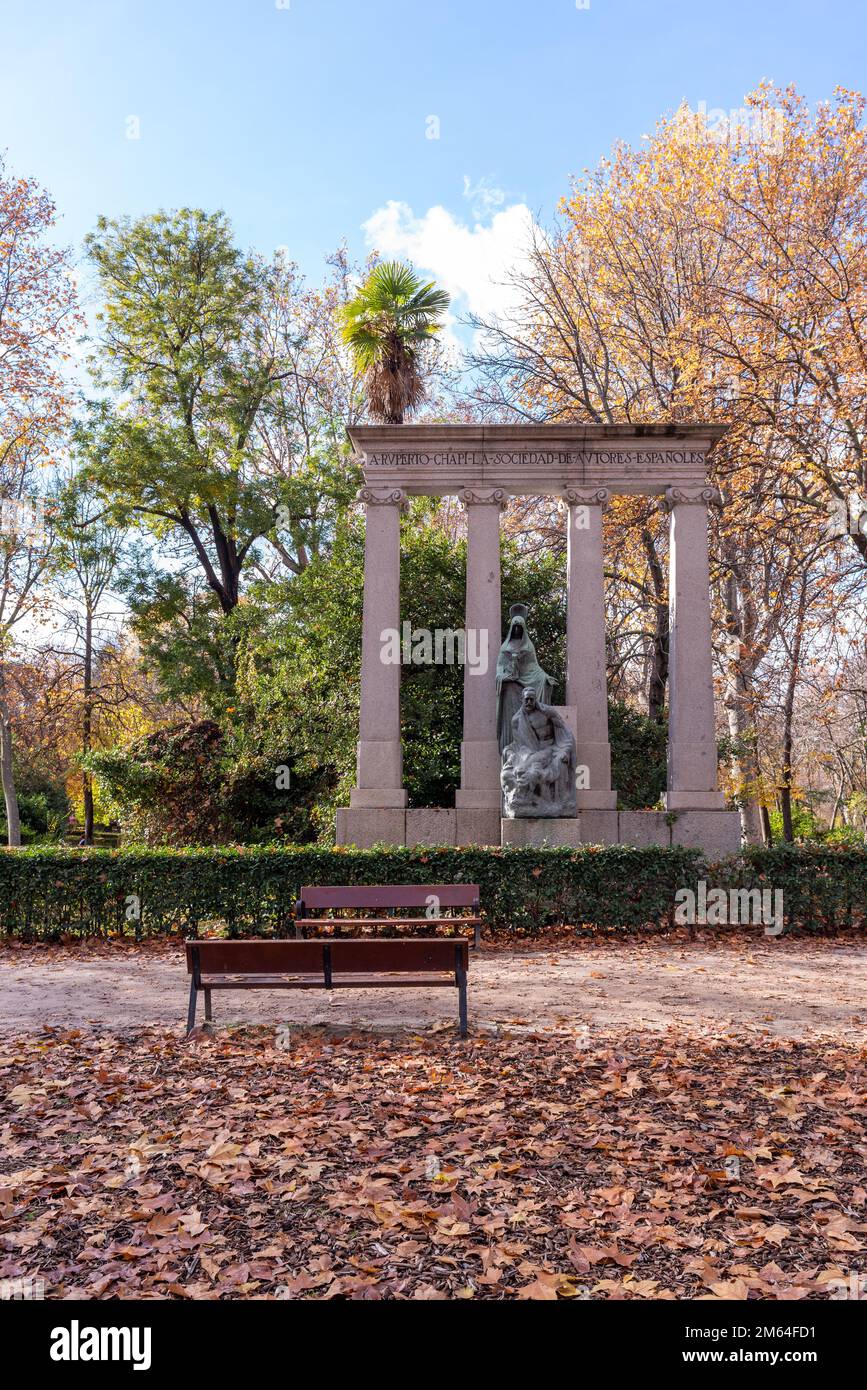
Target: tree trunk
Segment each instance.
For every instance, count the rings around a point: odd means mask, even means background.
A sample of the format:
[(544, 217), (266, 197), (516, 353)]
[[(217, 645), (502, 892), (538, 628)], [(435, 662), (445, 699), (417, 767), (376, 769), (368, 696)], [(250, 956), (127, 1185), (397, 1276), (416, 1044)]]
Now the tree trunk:
[(783, 709), (783, 760), (780, 796), (784, 840), (791, 844), (794, 839), (792, 812), (793, 752), (793, 724), (795, 699), (799, 676), (800, 657), (803, 643), (805, 608), (807, 601), (807, 584), (805, 578), (802, 588), (794, 635), (790, 652), (790, 667)]
[[(735, 779), (741, 789), (739, 807), (744, 839), (747, 844), (759, 844), (764, 842), (764, 838), (761, 811), (757, 791), (760, 784), (760, 770), (756, 747), (753, 740), (754, 730), (749, 727), (745, 707), (740, 697), (731, 698), (727, 687), (725, 702), (729, 734), (738, 751), (733, 752), (731, 759), (731, 769)], [(727, 686), (734, 683), (731, 665), (727, 674)]]
[(6, 702), (0, 699), (0, 777), (2, 783), (7, 823), (7, 842), (10, 847), (20, 847), (21, 841), (20, 818), (13, 769), (13, 749), (11, 717)]
[(766, 846), (770, 846), (772, 842), (772, 831), (769, 811), (767, 805), (763, 802), (760, 807), (760, 815), (763, 839)]
[[(82, 752), (85, 756), (91, 751), (92, 743), (93, 660), (93, 615), (89, 605), (85, 617), (85, 630), (83, 684)], [(92, 776), (88, 768), (82, 768), (84, 841), (87, 846), (94, 844), (94, 808), (92, 782)]]
[(737, 652), (729, 654), (726, 670), (726, 685), (724, 699), (730, 737), (734, 745), (731, 760), (731, 769), (739, 790), (740, 814), (744, 840), (748, 844), (770, 843), (765, 839), (763, 820), (759, 804), (760, 770), (755, 730), (751, 717), (753, 709), (752, 675), (755, 668), (745, 662), (746, 637), (740, 591), (735, 574), (731, 568), (724, 587), (727, 631), (731, 645), (737, 644)]
[(669, 660), (669, 610), (664, 571), (657, 554), (653, 536), (647, 529), (642, 529), (642, 539), (654, 592), (654, 628), (647, 698), (647, 716), (657, 724), (663, 723)]

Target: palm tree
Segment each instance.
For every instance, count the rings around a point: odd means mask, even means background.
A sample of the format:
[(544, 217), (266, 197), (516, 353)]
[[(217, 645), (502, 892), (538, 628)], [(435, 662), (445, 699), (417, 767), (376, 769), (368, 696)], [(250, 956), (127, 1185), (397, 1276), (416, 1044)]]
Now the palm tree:
[(343, 336), (351, 348), (358, 368), (364, 373), (369, 408), (373, 416), (390, 424), (402, 424), (405, 413), (416, 409), (426, 395), (419, 359), (419, 349), (441, 329), (443, 316), (450, 303), (449, 296), (431, 283), (426, 284), (416, 276), (411, 267), (399, 262), (384, 262), (374, 268), (356, 294), (345, 306)]

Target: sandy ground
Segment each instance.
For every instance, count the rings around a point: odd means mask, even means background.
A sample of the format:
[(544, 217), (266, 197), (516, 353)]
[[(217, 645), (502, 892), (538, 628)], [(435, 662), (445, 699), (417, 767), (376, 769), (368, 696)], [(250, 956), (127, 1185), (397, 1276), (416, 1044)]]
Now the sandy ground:
[[(830, 1037), (853, 1044), (867, 1043), (867, 943), (838, 941), (778, 940), (755, 938), (719, 942), (571, 943), (544, 947), (485, 948), (470, 954), (469, 1024), (477, 1030), (617, 1028), (706, 1030), (761, 1031), (788, 1038)], [(7, 948), (0, 950), (0, 1028), (5, 1034), (28, 1032), (43, 1026), (132, 1028), (146, 1024), (182, 1025), (186, 1014), (188, 979), (179, 947), (155, 949)], [(216, 1024), (272, 1022), (385, 1030), (453, 1026), (457, 995), (445, 990), (390, 990), (337, 992), (330, 1003), (324, 992), (255, 992), (214, 994)]]

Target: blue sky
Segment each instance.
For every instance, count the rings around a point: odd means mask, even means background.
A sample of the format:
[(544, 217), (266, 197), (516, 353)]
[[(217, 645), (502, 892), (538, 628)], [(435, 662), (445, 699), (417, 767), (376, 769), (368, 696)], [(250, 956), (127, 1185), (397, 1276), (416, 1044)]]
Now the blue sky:
[(136, 214), (186, 203), (227, 210), (242, 244), (267, 252), (282, 245), (314, 280), (322, 274), (324, 256), (344, 237), (357, 255), (373, 237), (389, 252), (416, 254), (459, 295), (512, 246), (528, 213), (549, 219), (572, 174), (595, 164), (617, 137), (635, 142), (682, 99), (729, 111), (763, 78), (796, 82), (811, 102), (831, 95), (835, 85), (865, 87), (867, 9), (859, 0), (720, 0), (715, 4), (597, 0), (581, 10), (570, 0), (108, 0), (0, 0), (0, 144), (13, 171), (34, 175), (52, 191), (62, 217), (61, 238), (77, 247), (99, 214)]

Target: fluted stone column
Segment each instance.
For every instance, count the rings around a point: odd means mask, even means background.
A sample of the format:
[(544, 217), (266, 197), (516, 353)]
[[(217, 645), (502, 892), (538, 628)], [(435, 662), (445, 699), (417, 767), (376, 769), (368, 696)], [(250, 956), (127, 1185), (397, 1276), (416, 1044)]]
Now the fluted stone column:
[(501, 637), (500, 515), (508, 500), (504, 491), (497, 489), (466, 489), (459, 494), (467, 512), (467, 558), (465, 628), (479, 633), (477, 650), (488, 654), (484, 669), (464, 665), (463, 734), (461, 749), (461, 785), (455, 796), (458, 810), (458, 843), (500, 843), (500, 758), (497, 734), (496, 697), (496, 663)]
[(357, 758), (357, 786), (350, 791), (350, 808), (404, 809), (408, 801), (403, 781), (400, 717), (400, 663), (383, 661), (386, 634), (390, 631), (400, 632), (400, 512), (407, 506), (405, 494), (401, 489), (363, 487), (357, 497), (366, 504), (365, 555), (359, 738)]
[(602, 518), (610, 496), (605, 488), (588, 491), (568, 489), (565, 494), (568, 510), (567, 565), (567, 672), (566, 703), (577, 711), (577, 765), (588, 769), (587, 787), (577, 789), (578, 810), (602, 809), (609, 810), (616, 808), (617, 794), (611, 787), (611, 757), (608, 729)]
[(713, 488), (670, 488), (665, 491), (665, 506), (670, 514), (669, 606), (670, 612), (669, 661), (669, 710), (668, 769), (666, 804), (668, 810), (723, 809), (724, 797), (718, 789), (713, 679), (708, 544), (708, 505), (720, 499)]

